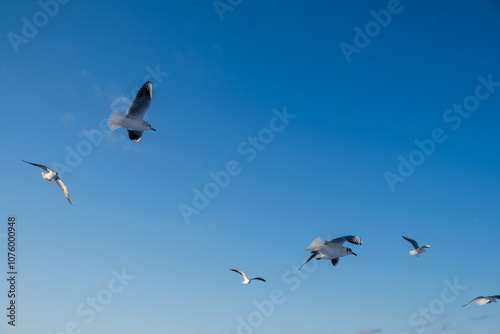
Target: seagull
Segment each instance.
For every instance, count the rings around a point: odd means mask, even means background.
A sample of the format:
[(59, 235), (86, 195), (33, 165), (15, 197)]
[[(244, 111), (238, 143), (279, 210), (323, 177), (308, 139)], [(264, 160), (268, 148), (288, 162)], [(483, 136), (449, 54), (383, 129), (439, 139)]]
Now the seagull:
[(55, 180), (56, 182), (64, 193), (70, 204), (72, 204), (66, 186), (60, 178), (59, 179), (58, 173), (53, 171), (46, 166), (45, 165), (37, 164), (29, 162), (22, 160), (24, 162), (30, 164), (39, 168), (45, 172), (41, 173), (44, 179), (48, 181), (50, 181)]
[(493, 296), (486, 296), (488, 297), (479, 296), (475, 298), (463, 305), (463, 307), (474, 301), (475, 301), (475, 304), (479, 305), (483, 305), (494, 302), (496, 303), (496, 299), (500, 299), (500, 295), (495, 295)]
[(151, 125), (143, 120), (144, 115), (150, 106), (152, 98), (152, 84), (148, 80), (140, 89), (132, 103), (123, 117), (117, 110), (113, 111), (110, 116), (107, 123), (109, 128), (112, 130), (122, 127), (126, 128), (130, 139), (138, 142), (142, 137), (143, 131), (150, 130), (156, 131)]
[(420, 254), (424, 252), (425, 252), (425, 248), (429, 248), (432, 246), (426, 245), (419, 247), (417, 242), (414, 240), (410, 238), (403, 236), (403, 238), (411, 243), (414, 249), (414, 250), (409, 251), (410, 256), (411, 255), (415, 255), (416, 257), (420, 257), (419, 253)]
[(248, 284), (253, 280), (259, 280), (265, 282), (266, 282), (263, 278), (257, 277), (256, 277), (249, 279), (246, 277), (245, 273), (239, 270), (233, 269), (228, 269), (230, 270), (238, 273), (242, 276), (244, 280), (242, 281), (243, 285), (247, 285)]
[(357, 245), (361, 245), (362, 241), (361, 237), (357, 236), (344, 236), (333, 239), (329, 241), (324, 241), (319, 237), (312, 241), (312, 243), (305, 250), (311, 250), (312, 255), (309, 258), (299, 269), (299, 270), (306, 264), (311, 260), (316, 257), (317, 260), (330, 260), (334, 267), (338, 264), (340, 256), (341, 258), (350, 254), (357, 256), (351, 249), (343, 246), (346, 241)]

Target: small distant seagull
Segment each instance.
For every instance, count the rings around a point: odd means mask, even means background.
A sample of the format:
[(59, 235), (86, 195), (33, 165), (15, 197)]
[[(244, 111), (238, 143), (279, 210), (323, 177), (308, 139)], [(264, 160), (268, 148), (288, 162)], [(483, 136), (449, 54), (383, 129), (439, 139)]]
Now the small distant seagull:
[(483, 305), (494, 302), (496, 303), (496, 299), (500, 299), (500, 295), (496, 295), (492, 296), (483, 297), (485, 296), (479, 296), (475, 298), (463, 305), (463, 307), (474, 301), (475, 301), (475, 304), (479, 305)]
[(256, 277), (249, 279), (246, 277), (245, 273), (239, 270), (233, 269), (228, 269), (230, 270), (238, 273), (242, 276), (244, 280), (241, 282), (245, 285), (249, 284), (252, 280), (259, 280), (265, 282), (266, 282), (263, 278), (257, 277)]
[(299, 270), (311, 260), (314, 258), (318, 260), (330, 260), (334, 267), (338, 264), (340, 258), (351, 254), (357, 256), (351, 249), (343, 246), (346, 241), (357, 245), (361, 245), (362, 241), (361, 237), (357, 236), (344, 236), (333, 239), (329, 241), (324, 241), (319, 237), (312, 241), (312, 243), (305, 250), (311, 250), (312, 255), (309, 258), (299, 269)]
[(415, 255), (416, 257), (420, 257), (419, 253), (420, 254), (424, 252), (425, 252), (425, 248), (429, 248), (432, 246), (426, 245), (419, 247), (417, 242), (414, 240), (410, 238), (403, 236), (402, 236), (403, 238), (411, 243), (414, 249), (414, 250), (409, 251), (410, 256), (411, 255)]
[(59, 179), (58, 173), (53, 171), (46, 166), (45, 165), (37, 164), (29, 162), (22, 160), (24, 162), (30, 164), (39, 168), (45, 172), (41, 173), (44, 179), (48, 181), (50, 181), (55, 180), (56, 182), (64, 193), (70, 204), (72, 204), (66, 186), (60, 178)]
[(151, 125), (143, 120), (144, 115), (150, 106), (152, 98), (152, 84), (148, 80), (141, 88), (127, 111), (125, 116), (123, 116), (116, 110), (111, 113), (107, 123), (109, 128), (112, 130), (122, 127), (126, 128), (130, 139), (138, 142), (142, 137), (143, 131), (150, 130), (156, 131)]

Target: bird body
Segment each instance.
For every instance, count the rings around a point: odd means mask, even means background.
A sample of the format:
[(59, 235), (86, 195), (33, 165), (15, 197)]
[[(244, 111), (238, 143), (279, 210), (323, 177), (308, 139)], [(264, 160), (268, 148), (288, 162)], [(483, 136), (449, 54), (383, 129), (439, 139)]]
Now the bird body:
[(263, 278), (257, 277), (253, 277), (255, 278), (248, 279), (244, 272), (243, 272), (239, 270), (233, 269), (228, 269), (230, 270), (239, 273), (243, 278), (242, 284), (245, 285), (249, 284), (252, 280), (259, 280), (265, 282), (266, 282)]
[(112, 131), (121, 127), (126, 128), (130, 139), (138, 142), (142, 137), (143, 132), (149, 130), (156, 131), (151, 125), (143, 120), (144, 115), (150, 106), (152, 99), (152, 84), (148, 80), (141, 88), (133, 101), (129, 107), (125, 116), (121, 115), (118, 111), (113, 111), (110, 116), (107, 123), (109, 127)]
[(482, 306), (483, 305), (495, 302), (496, 304), (496, 299), (500, 299), (500, 295), (495, 295), (493, 296), (489, 296), (483, 297), (485, 296), (479, 296), (475, 298), (463, 305), (463, 307), (469, 304), (470, 303), (475, 301), (475, 304)]
[(430, 248), (431, 247), (430, 245), (426, 245), (419, 247), (417, 242), (414, 240), (410, 238), (403, 236), (403, 238), (411, 243), (414, 249), (409, 251), (410, 256), (411, 255), (416, 255), (414, 256), (419, 257), (419, 253), (420, 254), (424, 253), (426, 248)]
[(57, 177), (58, 179), (58, 173), (53, 171), (49, 169), (49, 173), (41, 172), (43, 178), (48, 181), (52, 181), (53, 179)]
[(346, 241), (354, 244), (361, 245), (362, 241), (361, 237), (357, 236), (346, 236), (342, 237), (336, 238), (329, 241), (324, 241), (319, 237), (312, 241), (310, 245), (305, 250), (310, 250), (312, 254), (309, 258), (299, 269), (300, 269), (311, 260), (315, 258), (318, 260), (330, 260), (335, 267), (338, 263), (340, 258), (351, 254), (357, 256), (350, 248), (343, 246)]
[(113, 111), (108, 120), (108, 125), (112, 131), (121, 127), (131, 130), (137, 131), (141, 131), (152, 130), (151, 125), (143, 120), (139, 120), (131, 118), (124, 116), (117, 111)]
[(63, 181), (59, 177), (57, 172), (51, 170), (51, 169), (44, 165), (38, 164), (33, 163), (22, 160), (24, 162), (40, 168), (43, 172), (41, 172), (43, 178), (48, 181), (52, 181), (55, 180), (55, 181), (59, 186), (64, 193), (71, 205), (72, 203), (69, 196), (69, 194), (67, 188)]

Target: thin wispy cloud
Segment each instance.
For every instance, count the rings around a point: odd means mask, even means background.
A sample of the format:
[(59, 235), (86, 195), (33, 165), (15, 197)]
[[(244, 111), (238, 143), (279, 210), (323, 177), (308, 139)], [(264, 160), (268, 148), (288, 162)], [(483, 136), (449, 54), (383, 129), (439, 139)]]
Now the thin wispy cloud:
[(471, 317), (471, 320), (473, 321), (480, 322), (478, 321), (483, 321), (487, 319), (491, 318), (491, 315), (483, 314), (485, 315)]
[(448, 323), (444, 323), (441, 328), (441, 331), (453, 331), (459, 329), (459, 327), (452, 325), (454, 324)]
[(75, 116), (71, 113), (68, 112), (64, 113), (60, 120), (65, 124), (75, 124), (76, 122)]
[(99, 97), (103, 95), (102, 89), (98, 86), (95, 86), (94, 89), (96, 97)]
[(365, 328), (355, 334), (367, 334), (380, 333), (381, 331), (381, 329)]
[(83, 77), (90, 77), (91, 75), (91, 73), (86, 69), (82, 69), (84, 70), (80, 70), (82, 71), (80, 72)]

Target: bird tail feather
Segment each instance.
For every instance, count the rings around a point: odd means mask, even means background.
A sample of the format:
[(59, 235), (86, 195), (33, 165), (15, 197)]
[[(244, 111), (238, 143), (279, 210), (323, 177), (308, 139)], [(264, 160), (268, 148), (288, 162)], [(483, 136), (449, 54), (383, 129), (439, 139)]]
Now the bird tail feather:
[(107, 122), (108, 126), (111, 130), (114, 130), (121, 127), (122, 125), (121, 126), (122, 121), (125, 117), (115, 110), (115, 111), (112, 112)]

